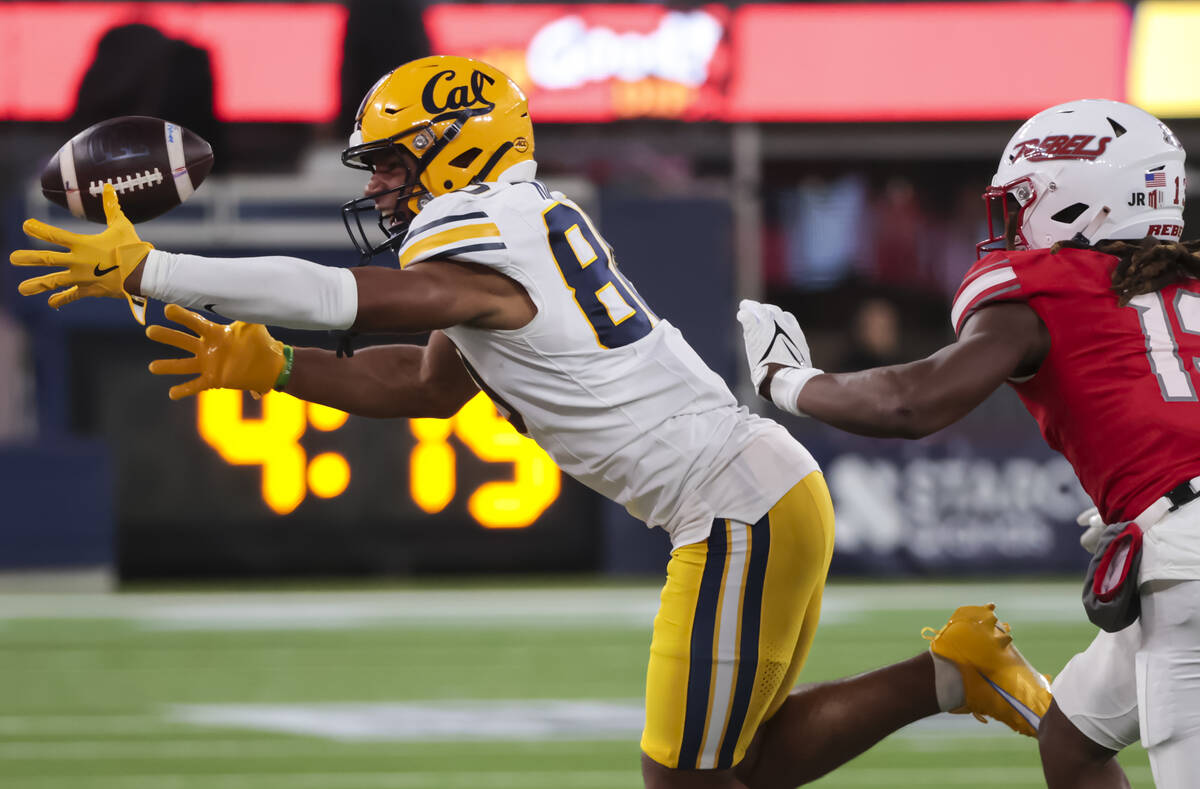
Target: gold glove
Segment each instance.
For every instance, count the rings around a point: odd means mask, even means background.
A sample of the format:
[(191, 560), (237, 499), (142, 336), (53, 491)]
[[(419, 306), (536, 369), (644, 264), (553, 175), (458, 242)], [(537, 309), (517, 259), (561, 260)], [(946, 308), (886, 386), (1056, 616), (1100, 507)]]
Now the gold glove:
[(33, 219), (27, 219), (22, 228), (28, 236), (68, 248), (68, 252), (40, 250), (17, 250), (10, 254), (10, 262), (17, 266), (63, 266), (65, 270), (24, 280), (19, 285), (19, 293), (27, 296), (55, 290), (47, 302), (55, 309), (82, 298), (97, 297), (127, 298), (136, 321), (145, 325), (146, 298), (126, 293), (123, 283), (154, 246), (140, 240), (132, 224), (122, 212), (116, 193), (111, 184), (105, 183), (102, 200), (107, 221), (107, 229), (97, 234), (76, 234)]
[(145, 332), (150, 339), (192, 353), (191, 357), (154, 360), (149, 366), (150, 372), (157, 375), (197, 375), (193, 379), (171, 387), (169, 397), (175, 401), (207, 389), (222, 388), (247, 390), (260, 395), (268, 393), (278, 385), (281, 389), (291, 371), (292, 348), (271, 337), (264, 325), (238, 321), (227, 325), (212, 322), (196, 313), (174, 304), (165, 307), (165, 317), (191, 330), (195, 335), (158, 325), (149, 326)]

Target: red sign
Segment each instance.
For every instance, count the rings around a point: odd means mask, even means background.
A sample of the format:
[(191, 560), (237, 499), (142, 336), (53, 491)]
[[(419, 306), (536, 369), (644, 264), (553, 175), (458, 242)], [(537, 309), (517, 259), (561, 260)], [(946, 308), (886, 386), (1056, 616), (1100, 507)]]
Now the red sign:
[(347, 11), (340, 3), (90, 2), (19, 2), (0, 4), (0, 29), (5, 33), (0, 51), (0, 120), (62, 120), (74, 110), (77, 88), (95, 53), (98, 40), (112, 27), (132, 23), (149, 24), (167, 35), (209, 49), (214, 75), (215, 113), (223, 121), (287, 121), (326, 122), (336, 117), (340, 100), (339, 72)]
[(890, 121), (1020, 119), (1060, 102), (1082, 98), (1124, 99), (1131, 9), (1121, 2), (1072, 3), (1000, 2), (996, 3), (919, 3), (744, 6), (734, 22), (735, 62), (726, 119), (766, 121)]
[[(712, 5), (677, 11), (653, 4), (433, 4), (425, 13), (426, 26), (435, 51), (479, 57), (506, 71), (527, 91), (535, 121), (594, 122), (640, 117), (735, 121), (883, 121), (1017, 119), (1061, 101), (1084, 97), (1124, 98), (1131, 12), (1125, 2), (900, 3)], [(340, 61), (347, 12), (341, 3), (101, 2), (11, 2), (0, 4), (0, 120), (60, 120), (70, 116), (80, 81), (104, 32), (116, 25), (141, 22), (210, 50), (214, 70), (217, 114), (221, 120), (325, 122), (337, 117)]]
[(426, 12), (426, 24), (435, 52), (478, 57), (504, 70), (526, 89), (535, 121), (603, 121), (635, 116), (736, 121), (883, 121), (1017, 119), (1054, 104), (1079, 97), (1123, 98), (1131, 11), (1124, 3), (995, 2), (991, 3), (785, 4), (745, 5), (733, 11), (718, 5), (680, 12), (653, 5), (435, 5)]

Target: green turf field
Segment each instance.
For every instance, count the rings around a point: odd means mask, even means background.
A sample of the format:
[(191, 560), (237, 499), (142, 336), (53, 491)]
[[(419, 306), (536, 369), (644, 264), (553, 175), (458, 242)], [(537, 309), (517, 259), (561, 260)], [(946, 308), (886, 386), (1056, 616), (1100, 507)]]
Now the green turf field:
[[(149, 593), (106, 595), (0, 595), (0, 787), (7, 789), (543, 789), (611, 789), (640, 787), (637, 744), (644, 670), (657, 591), (654, 585), (536, 584), (358, 591)], [(922, 650), (921, 625), (937, 626), (957, 603), (997, 601), (1025, 654), (1044, 671), (1054, 672), (1091, 638), (1077, 598), (1077, 584), (1005, 583), (964, 585), (833, 585), (827, 593), (822, 628), (801, 681), (825, 680), (882, 665)], [(814, 786), (834, 787), (1042, 787), (1034, 742), (995, 723), (984, 726), (964, 716), (942, 715), (904, 731)], [(1121, 757), (1135, 787), (1152, 787), (1146, 755), (1136, 746)]]

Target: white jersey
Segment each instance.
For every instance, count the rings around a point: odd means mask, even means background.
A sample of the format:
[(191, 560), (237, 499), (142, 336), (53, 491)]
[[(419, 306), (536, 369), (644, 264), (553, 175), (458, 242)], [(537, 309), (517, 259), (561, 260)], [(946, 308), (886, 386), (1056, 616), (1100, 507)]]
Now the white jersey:
[(515, 426), (535, 440), (565, 472), (624, 507), (637, 518), (668, 530), (675, 548), (707, 538), (715, 517), (755, 523), (797, 482), (818, 467), (811, 455), (780, 426), (740, 408), (724, 381), (708, 368), (673, 326), (657, 317), (618, 270), (610, 249), (577, 205), (533, 179), (533, 166), (516, 165), (496, 181), (433, 198), (416, 217), (399, 252), (402, 267), (432, 258), (467, 261), (493, 268), (524, 286), (538, 311), (527, 325), (517, 330), (486, 330), (459, 325), (445, 330), (473, 376)]

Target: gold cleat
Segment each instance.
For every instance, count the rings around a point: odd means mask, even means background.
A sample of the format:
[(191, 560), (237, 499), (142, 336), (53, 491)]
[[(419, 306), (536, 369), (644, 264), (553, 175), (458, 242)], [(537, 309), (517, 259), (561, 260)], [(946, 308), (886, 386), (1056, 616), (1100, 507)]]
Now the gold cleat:
[(1052, 699), (1048, 678), (1037, 672), (1013, 644), (1009, 624), (997, 622), (993, 603), (985, 606), (962, 606), (955, 611), (945, 626), (936, 631), (929, 627), (922, 629), (922, 636), (931, 642), (930, 652), (954, 662), (962, 674), (966, 704), (950, 712), (958, 714), (970, 713), (983, 722), (987, 723), (985, 716), (999, 720), (1021, 734), (1036, 737), (1039, 724)]

